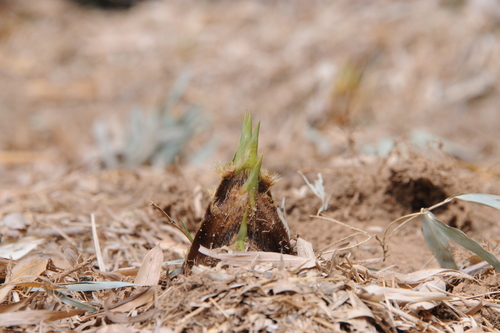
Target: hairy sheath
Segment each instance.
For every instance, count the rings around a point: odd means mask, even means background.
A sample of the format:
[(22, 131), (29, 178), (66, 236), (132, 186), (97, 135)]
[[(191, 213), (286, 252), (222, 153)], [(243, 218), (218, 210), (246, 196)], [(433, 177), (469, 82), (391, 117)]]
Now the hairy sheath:
[(206, 211), (201, 225), (196, 234), (187, 257), (183, 270), (187, 273), (193, 265), (215, 266), (218, 260), (200, 253), (199, 249), (201, 245), (210, 249), (216, 249), (226, 246), (236, 251), (258, 251), (275, 252), (287, 254), (291, 253), (289, 234), (286, 227), (279, 217), (270, 190), (278, 179), (278, 177), (261, 170), (262, 156), (257, 158), (259, 124), (253, 133), (252, 130), (251, 115), (246, 115), (238, 148), (232, 162), (219, 170), (221, 181)]

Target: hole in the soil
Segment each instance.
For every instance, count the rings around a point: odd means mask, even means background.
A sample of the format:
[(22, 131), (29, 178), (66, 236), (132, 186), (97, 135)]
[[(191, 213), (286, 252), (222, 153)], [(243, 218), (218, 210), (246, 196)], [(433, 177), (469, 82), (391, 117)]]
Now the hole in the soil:
[[(446, 199), (448, 196), (442, 188), (433, 184), (432, 181), (424, 177), (413, 179), (404, 179), (399, 172), (394, 172), (392, 176), (389, 178), (390, 184), (387, 189), (387, 194), (391, 195), (398, 203), (400, 203), (405, 213), (409, 212), (418, 212), (422, 208), (427, 208)], [(435, 211), (436, 212), (446, 209), (446, 205)]]

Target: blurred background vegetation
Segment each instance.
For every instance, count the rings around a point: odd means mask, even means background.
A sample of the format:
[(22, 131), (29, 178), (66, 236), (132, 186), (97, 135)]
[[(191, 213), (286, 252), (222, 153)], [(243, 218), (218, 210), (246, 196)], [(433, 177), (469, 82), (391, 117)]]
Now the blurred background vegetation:
[[(432, 141), (441, 141), (446, 151), (467, 164), (481, 164), (493, 168), (500, 162), (499, 128), (500, 46), (500, 4), (494, 0), (466, 1), (265, 1), (185, 1), (147, 0), (123, 3), (125, 8), (102, 8), (103, 1), (88, 2), (64, 0), (0, 0), (0, 172), (21, 167), (34, 160), (63, 165), (81, 164), (96, 167), (133, 167), (142, 163), (165, 167), (174, 162), (210, 164), (229, 160), (236, 144), (243, 112), (252, 110), (256, 119), (262, 119), (261, 150), (274, 158), (266, 158), (266, 167), (284, 174), (311, 165), (328, 167), (340, 157), (355, 153), (384, 155), (396, 139), (423, 146)], [(186, 74), (190, 79), (177, 92), (175, 87)], [(141, 156), (129, 156), (129, 147), (136, 147)], [(49, 167), (36, 172), (52, 172)]]

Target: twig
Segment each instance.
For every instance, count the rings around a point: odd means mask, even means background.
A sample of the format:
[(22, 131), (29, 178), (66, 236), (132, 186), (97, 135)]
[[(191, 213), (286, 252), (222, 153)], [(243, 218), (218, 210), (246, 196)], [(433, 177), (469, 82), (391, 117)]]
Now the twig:
[(441, 206), (450, 202), (454, 199), (454, 197), (450, 197), (441, 202), (434, 205), (429, 208), (426, 209), (429, 211), (430, 211)]
[(77, 245), (77, 243), (65, 232), (60, 228), (55, 225), (50, 225), (51, 228), (60, 235), (66, 240), (74, 247), (78, 246)]
[(102, 272), (106, 272), (106, 267), (104, 263), (104, 259), (103, 259), (99, 242), (95, 220), (94, 214), (90, 214), (91, 218), (92, 232), (96, 255), (98, 263), (99, 269)]
[[(377, 236), (375, 236), (375, 239), (379, 242), (382, 247), (383, 251), (383, 255), (384, 261), (385, 261), (388, 250), (389, 249), (388, 244), (393, 235), (404, 225), (408, 222), (410, 221), (417, 216), (423, 215), (420, 211), (419, 213), (415, 213), (406, 215), (398, 218), (390, 223), (385, 230), (384, 233), (382, 240)], [(387, 234), (392, 225), (405, 218), (407, 218), (407, 219), (395, 228), (387, 238)]]
[(336, 326), (321, 318), (317, 317), (315, 317), (311, 318), (318, 323), (322, 325), (335, 331), (338, 329)]
[(169, 224), (171, 225), (183, 233), (188, 239), (192, 244), (193, 240), (193, 239), (187, 228), (185, 224), (183, 224), (184, 229), (178, 226), (176, 221), (171, 218), (164, 210), (155, 203), (152, 201), (151, 200), (150, 205), (157, 209), (165, 215), (168, 219)]
[(348, 228), (356, 231), (368, 237), (374, 237), (374, 236), (361, 229), (351, 226), (343, 222), (337, 220), (333, 218), (320, 215), (311, 215), (311, 217), (325, 220), (336, 223)]
[(219, 304), (211, 297), (210, 296), (209, 300), (213, 305), (214, 303), (214, 307), (215, 305), (219, 311), (228, 319), (229, 319), (229, 316)]
[(87, 259), (81, 263), (77, 264), (74, 266), (66, 269), (60, 273), (54, 275), (53, 280), (55, 282), (72, 273), (79, 270), (87, 265), (96, 258), (95, 257), (94, 254)]
[[(353, 237), (360, 234), (368, 238), (366, 239), (353, 245), (337, 249), (337, 251), (340, 251), (350, 249), (358, 246), (363, 244), (367, 242), (371, 239), (376, 238), (375, 236), (370, 234), (363, 230), (352, 226), (347, 225), (346, 223), (342, 222), (330, 217), (327, 217), (319, 215), (312, 215), (311, 217), (315, 218), (319, 218), (325, 220), (336, 223), (353, 230), (357, 232), (344, 238), (338, 241), (339, 242), (351, 237)], [(332, 245), (335, 244), (334, 242)]]

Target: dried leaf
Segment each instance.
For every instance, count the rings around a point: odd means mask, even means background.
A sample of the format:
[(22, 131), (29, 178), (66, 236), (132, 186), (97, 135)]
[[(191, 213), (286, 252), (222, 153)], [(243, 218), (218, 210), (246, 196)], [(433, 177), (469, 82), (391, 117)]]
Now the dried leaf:
[(13, 312), (18, 310), (30, 303), (36, 293), (33, 293), (30, 298), (26, 298), (23, 300), (15, 303), (5, 304), (0, 305), (0, 313), (4, 313)]
[(30, 310), (28, 311), (24, 311), (8, 313), (0, 314), (0, 326), (28, 325), (38, 324), (42, 321), (52, 321), (70, 317), (82, 314), (86, 311), (82, 310), (58, 311), (42, 310)]
[(293, 283), (292, 283), (286, 279), (282, 279), (277, 282), (276, 282), (272, 288), (272, 290), (274, 294), (278, 294), (287, 291), (291, 291), (296, 293), (300, 293), (301, 291), (299, 287), (298, 289), (298, 286)]
[(350, 329), (354, 332), (375, 333), (379, 332), (378, 331), (375, 326), (374, 326), (365, 318), (354, 318), (349, 320)]
[(299, 171), (299, 172), (308, 186), (311, 190), (317, 197), (321, 199), (322, 203), (322, 205), (319, 209), (316, 215), (320, 215), (321, 213), (322, 212), (327, 210), (328, 208), (328, 203), (331, 198), (333, 193), (328, 196), (327, 198), (323, 182), (322, 174), (320, 173), (317, 174), (318, 178), (313, 185), (302, 172)]
[(1, 287), (0, 288), (0, 303), (3, 303), (5, 299), (13, 288), (14, 288), (14, 285), (10, 284), (5, 284)]
[(152, 309), (139, 315), (132, 317), (128, 316), (127, 314), (121, 313), (116, 313), (112, 311), (105, 309), (106, 317), (113, 322), (118, 323), (132, 323), (145, 321), (153, 317), (157, 311), (156, 309)]
[(97, 330), (97, 333), (133, 333), (134, 331), (124, 326), (117, 324), (113, 324), (111, 325), (107, 325)]
[[(441, 290), (446, 291), (446, 284), (443, 279), (437, 277), (432, 280), (424, 283), (413, 289), (420, 292), (432, 292)], [(438, 306), (441, 302), (435, 301), (431, 302), (418, 302), (410, 304), (409, 308), (415, 311), (425, 310), (429, 310)]]
[(439, 268), (435, 269), (429, 269), (421, 270), (414, 272), (406, 274), (395, 273), (391, 273), (384, 271), (378, 272), (377, 275), (390, 279), (394, 276), (398, 284), (408, 285), (412, 286), (420, 284), (431, 278), (439, 276), (453, 276), (458, 278), (469, 279), (473, 280), (474, 278), (466, 273), (454, 270), (448, 269)]
[(315, 255), (313, 247), (311, 243), (307, 241), (302, 238), (298, 238), (297, 240), (296, 247), (296, 251), (298, 256), (314, 260), (316, 259), (316, 255)]
[(437, 292), (427, 292), (411, 290), (407, 289), (397, 288), (382, 287), (377, 285), (372, 284), (362, 288), (368, 293), (364, 295), (365, 298), (375, 302), (380, 302), (387, 298), (387, 299), (405, 303), (438, 301), (445, 300), (450, 300), (454, 298), (449, 296), (445, 293)]
[[(53, 289), (61, 292), (78, 291), (76, 292), (89, 291), (94, 291), (112, 289), (127, 287), (141, 286), (133, 283), (122, 282), (116, 281), (102, 281), (100, 282), (84, 282), (68, 283), (54, 284), (55, 288)], [(36, 291), (41, 289), (33, 289)]]
[(366, 317), (374, 319), (375, 318), (372, 311), (371, 310), (354, 292), (350, 291), (348, 293), (349, 295), (349, 299), (352, 306), (352, 309), (347, 310), (347, 319)]
[(98, 263), (99, 269), (102, 272), (106, 272), (106, 267), (101, 251), (97, 230), (94, 214), (91, 214), (92, 237), (93, 238), (96, 255)]
[(110, 273), (118, 274), (124, 276), (137, 276), (139, 269), (140, 268), (134, 267), (123, 267), (125, 268), (121, 268), (111, 271)]
[(0, 222), (2, 224), (7, 227), (11, 229), (25, 229), (29, 224), (29, 222), (25, 220), (22, 214), (18, 212), (13, 212), (15, 213), (10, 213), (5, 215)]
[(208, 249), (206, 247), (200, 246), (200, 252), (208, 256), (218, 259), (227, 264), (238, 266), (245, 266), (254, 263), (258, 264), (263, 263), (270, 263), (277, 268), (282, 261), (286, 267), (295, 267), (299, 266), (303, 268), (311, 268), (316, 266), (316, 260), (290, 255), (273, 252), (257, 252), (251, 251), (247, 252), (225, 253), (218, 253), (217, 251)]
[(144, 285), (157, 285), (159, 281), (160, 277), (163, 260), (163, 252), (159, 246), (156, 246), (149, 251), (146, 255), (138, 272), (135, 280), (135, 284)]
[(128, 298), (110, 307), (110, 309), (114, 311), (127, 312), (133, 309), (143, 305), (149, 302), (153, 297), (155, 293), (155, 288), (148, 288), (143, 291)]
[(0, 247), (0, 257), (7, 258), (11, 258), (14, 260), (20, 259), (33, 250), (39, 245), (45, 242), (45, 239), (42, 239), (29, 236), (29, 237), (20, 238), (15, 241), (1, 244)]
[(29, 281), (34, 281), (46, 270), (48, 262), (48, 258), (43, 255), (39, 254), (40, 255), (31, 256), (20, 261), (12, 270), (11, 275), (7, 277), (6, 282), (13, 282), (21, 278), (24, 282)]

